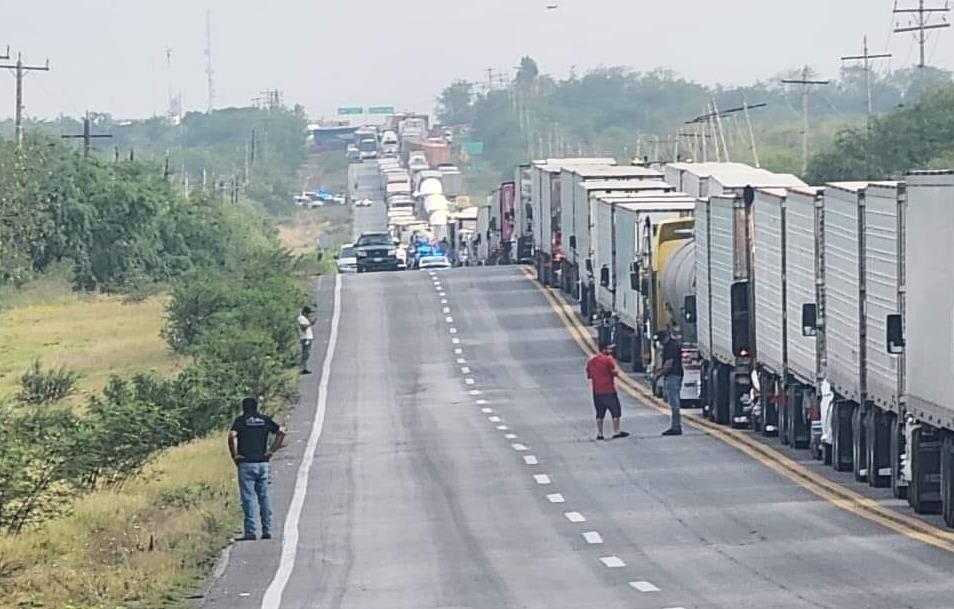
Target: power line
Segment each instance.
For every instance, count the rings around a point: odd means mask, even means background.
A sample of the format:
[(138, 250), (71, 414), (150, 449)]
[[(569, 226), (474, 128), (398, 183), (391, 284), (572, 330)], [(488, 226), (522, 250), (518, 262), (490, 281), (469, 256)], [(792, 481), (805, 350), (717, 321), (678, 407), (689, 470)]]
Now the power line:
[(806, 65), (802, 71), (802, 78), (798, 79), (783, 79), (780, 83), (787, 84), (797, 84), (802, 86), (803, 136), (803, 157), (802, 174), (807, 174), (808, 158), (808, 138), (809, 136), (808, 127), (809, 95), (811, 86), (822, 86), (830, 84), (830, 80), (813, 80), (809, 79), (810, 68)]
[(925, 7), (924, 0), (918, 0), (918, 8), (904, 8), (900, 9), (896, 7), (893, 11), (894, 14), (910, 14), (915, 15), (915, 20), (914, 25), (903, 27), (895, 27), (894, 33), (916, 32), (920, 51), (918, 68), (924, 68), (926, 64), (925, 61), (925, 48), (928, 30), (940, 29), (950, 27), (950, 23), (944, 21), (941, 23), (930, 23), (931, 15), (950, 12), (950, 8), (946, 5), (943, 7)]
[[(18, 148), (22, 148), (23, 138), (23, 120), (22, 113), (24, 108), (23, 103), (23, 79), (26, 74), (31, 71), (50, 71), (49, 59), (43, 66), (35, 66), (25, 65), (22, 60), (22, 54), (18, 54), (16, 64), (0, 64), (0, 68), (5, 68), (14, 70), (16, 81), (15, 135), (16, 144)], [(9, 59), (9, 49), (6, 58)]]
[(88, 158), (92, 139), (109, 139), (113, 137), (111, 134), (91, 134), (91, 123), (89, 113), (88, 111), (83, 118), (83, 130), (82, 134), (69, 134), (61, 135), (61, 139), (83, 139), (83, 144), (84, 158)]

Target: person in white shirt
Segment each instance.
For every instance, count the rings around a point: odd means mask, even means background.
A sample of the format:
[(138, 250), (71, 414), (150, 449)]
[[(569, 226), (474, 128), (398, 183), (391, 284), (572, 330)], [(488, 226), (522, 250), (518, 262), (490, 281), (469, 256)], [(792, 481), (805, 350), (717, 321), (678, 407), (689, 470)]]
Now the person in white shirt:
[(313, 323), (310, 318), (312, 311), (309, 307), (305, 306), (301, 310), (300, 314), (297, 319), (298, 332), (301, 349), (300, 362), (301, 374), (310, 374), (311, 372), (307, 367), (310, 355), (311, 347), (313, 340)]

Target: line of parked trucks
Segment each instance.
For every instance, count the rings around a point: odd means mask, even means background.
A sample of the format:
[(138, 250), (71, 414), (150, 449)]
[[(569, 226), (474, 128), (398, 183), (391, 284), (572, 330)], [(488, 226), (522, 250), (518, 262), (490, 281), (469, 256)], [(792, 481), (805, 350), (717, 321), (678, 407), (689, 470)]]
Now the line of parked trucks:
[(490, 206), (495, 219), (497, 246), (514, 252), (515, 260), (534, 264), (541, 283), (561, 290), (578, 305), (582, 319), (599, 327), (600, 339), (614, 342), (618, 359), (639, 373), (658, 365), (654, 336), (669, 327), (683, 340), (683, 403), (697, 404), (716, 422), (779, 437), (782, 443), (811, 450), (814, 456), (872, 486), (887, 486), (920, 513), (941, 512), (947, 525), (954, 526), (954, 244), (954, 172), (914, 171), (904, 181), (833, 183), (813, 188), (790, 174), (778, 174), (737, 163), (671, 163), (661, 166), (620, 166), (608, 158), (544, 159), (516, 167), (515, 180), (502, 184)]

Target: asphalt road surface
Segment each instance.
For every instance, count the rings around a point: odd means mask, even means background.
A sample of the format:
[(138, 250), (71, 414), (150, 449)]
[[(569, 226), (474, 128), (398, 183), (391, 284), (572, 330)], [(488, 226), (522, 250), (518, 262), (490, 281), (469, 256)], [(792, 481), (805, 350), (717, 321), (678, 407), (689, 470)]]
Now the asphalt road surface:
[(371, 207), (354, 207), (352, 217), (353, 222), (352, 237), (354, 241), (364, 232), (381, 232), (387, 230), (387, 212), (384, 192), (380, 185), (380, 178), (376, 163), (367, 162), (359, 166), (358, 188), (352, 191), (353, 200), (369, 199), (373, 202)]
[[(715, 608), (948, 609), (954, 605), (954, 556), (838, 508), (709, 435), (693, 430), (678, 438), (659, 437), (669, 419), (623, 396), (625, 426), (633, 438), (595, 442), (590, 392), (582, 373), (584, 356), (538, 290), (513, 266), (439, 271), (368, 274), (325, 279), (319, 290), (319, 330), (310, 367), (316, 374), (302, 379), (302, 399), (290, 422), (290, 447), (273, 461), (273, 496), (281, 539), (237, 544), (206, 599), (206, 607), (288, 609), (565, 608), (664, 609)], [(340, 281), (337, 317), (333, 299), (335, 282)]]

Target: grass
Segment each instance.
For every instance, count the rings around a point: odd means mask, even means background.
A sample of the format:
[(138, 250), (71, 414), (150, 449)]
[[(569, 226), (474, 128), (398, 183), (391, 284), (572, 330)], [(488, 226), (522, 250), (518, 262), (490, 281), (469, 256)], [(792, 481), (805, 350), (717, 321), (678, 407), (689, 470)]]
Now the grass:
[(175, 372), (178, 363), (159, 334), (168, 297), (162, 295), (135, 302), (125, 302), (121, 297), (78, 294), (71, 292), (64, 278), (56, 276), (40, 280), (17, 292), (5, 292), (0, 300), (4, 307), (0, 311), (0, 399), (12, 396), (16, 391), (18, 379), (35, 358), (40, 358), (46, 368), (63, 365), (81, 374), (78, 393), (70, 399), (81, 404), (90, 393), (101, 390), (111, 374), (127, 374), (142, 370), (154, 370), (163, 374)]
[(47, 607), (95, 608), (140, 607), (155, 609), (182, 605), (182, 599), (197, 588), (211, 570), (218, 551), (239, 526), (240, 516), (234, 481), (234, 467), (227, 456), (222, 438), (215, 436), (170, 449), (153, 462), (141, 476), (117, 490), (95, 492), (78, 500), (72, 514), (15, 537), (0, 538), (0, 608)]

